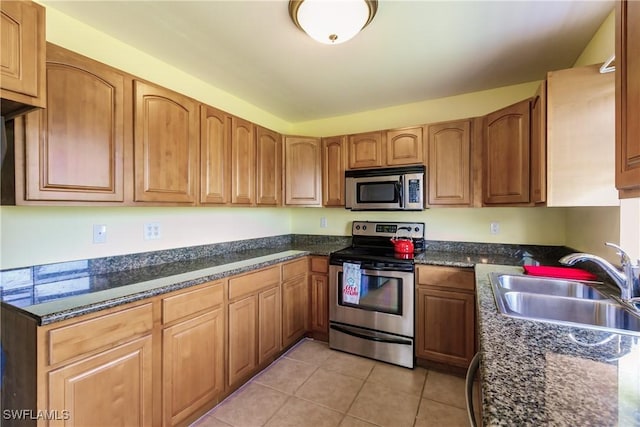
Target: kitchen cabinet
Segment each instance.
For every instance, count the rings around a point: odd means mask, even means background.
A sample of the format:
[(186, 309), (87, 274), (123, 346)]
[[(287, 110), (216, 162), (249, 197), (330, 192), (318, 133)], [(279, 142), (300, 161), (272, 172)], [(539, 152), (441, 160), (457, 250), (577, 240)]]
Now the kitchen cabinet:
[(8, 118), (22, 113), (36, 107), (46, 107), (45, 78), (45, 7), (31, 1), (1, 1), (0, 6), (0, 26), (2, 33), (0, 40), (1, 61), (0, 68), (0, 81), (1, 115)]
[(256, 151), (255, 130), (254, 124), (246, 120), (234, 116), (232, 117), (231, 162), (232, 178), (231, 182), (232, 194), (231, 200), (232, 204), (243, 205), (250, 205), (255, 203)]
[(467, 368), (475, 353), (475, 307), (474, 298), (475, 280), (473, 270), (460, 268), (417, 265), (416, 314), (416, 356), (430, 362), (461, 368)]
[(386, 152), (384, 148), (384, 137), (382, 132), (371, 132), (351, 135), (348, 140), (349, 156), (349, 169), (368, 168), (383, 167), (386, 163)]
[(483, 193), (483, 204), (488, 205), (500, 205), (525, 204), (530, 202), (530, 100), (528, 99), (488, 114), (485, 118), (484, 132)]
[(549, 72), (547, 76), (547, 181), (547, 206), (554, 207), (577, 206), (619, 206), (618, 193), (615, 187), (615, 73), (600, 73), (598, 64)]
[(231, 388), (236, 388), (252, 375), (258, 368), (274, 358), (279, 352), (281, 348), (281, 316), (280, 293), (281, 274), (279, 265), (254, 272), (230, 278), (228, 288), (228, 358), (227, 363), (228, 381), (227, 385)]
[(345, 203), (345, 178), (344, 174), (347, 164), (347, 136), (336, 136), (322, 139), (322, 184), (323, 206), (328, 207), (333, 206), (344, 207)]
[(328, 341), (329, 327), (329, 264), (328, 257), (322, 256), (312, 256), (310, 260), (309, 319), (309, 329), (313, 338), (319, 340)]
[(231, 191), (231, 116), (222, 111), (206, 105), (200, 105), (200, 200), (201, 204), (212, 204), (223, 205), (229, 203)]
[(423, 139), (424, 127), (412, 127), (410, 128), (388, 130), (386, 134), (386, 145), (387, 149), (386, 162), (388, 166), (397, 166), (415, 164), (420, 164), (424, 163), (424, 152)]
[(541, 204), (546, 202), (547, 198), (547, 103), (547, 84), (544, 80), (540, 85), (534, 97), (531, 102), (531, 202), (535, 204)]
[(170, 426), (183, 423), (198, 415), (207, 408), (215, 405), (224, 391), (225, 323), (224, 298), (224, 283), (220, 281), (201, 286), (197, 289), (182, 291), (162, 299), (162, 319), (164, 327), (162, 333), (163, 425)]
[(256, 126), (256, 204), (259, 206), (280, 206), (282, 202), (282, 139), (281, 135), (274, 131), (258, 126)]
[[(70, 425), (79, 426), (103, 424), (106, 418), (117, 424), (153, 425), (153, 351), (155, 344), (152, 334), (153, 317), (152, 304), (140, 302), (39, 327), (34, 319), (19, 312), (3, 307), (2, 313), (2, 334), (5, 356), (11, 368), (6, 371), (3, 380), (2, 409), (23, 410), (34, 409), (47, 410), (57, 416), (49, 425)], [(2, 420), (5, 425), (17, 425), (36, 424), (35, 420), (16, 419)]]
[(472, 123), (470, 119), (428, 125), (428, 155), (429, 161), (428, 172), (428, 202), (430, 206), (468, 206), (472, 204)]
[(284, 143), (285, 197), (285, 205), (298, 206), (321, 206), (322, 200), (322, 169), (321, 165), (322, 147), (320, 138), (287, 136)]
[(308, 262), (307, 258), (305, 258), (282, 264), (282, 343), (283, 347), (287, 347), (302, 338), (306, 332), (307, 328), (308, 298), (308, 285), (307, 280)]
[(134, 79), (134, 175), (135, 179), (134, 198), (136, 202), (149, 202), (194, 205), (196, 200), (199, 148), (199, 106), (194, 100), (165, 88)]
[(640, 82), (638, 78), (640, 74), (640, 4), (635, 1), (618, 0), (616, 8), (616, 69), (615, 76), (616, 110), (616, 127), (615, 172), (616, 186), (620, 192), (620, 198), (640, 197), (640, 120)]
[(17, 126), (24, 126), (16, 142), (16, 196), (18, 204), (31, 204), (45, 201), (61, 203), (67, 202), (123, 202), (125, 198), (125, 148), (130, 122), (125, 115), (125, 87), (129, 80), (117, 70), (52, 44), (48, 44), (46, 70), (48, 107), (44, 109), (31, 112), (16, 121)]

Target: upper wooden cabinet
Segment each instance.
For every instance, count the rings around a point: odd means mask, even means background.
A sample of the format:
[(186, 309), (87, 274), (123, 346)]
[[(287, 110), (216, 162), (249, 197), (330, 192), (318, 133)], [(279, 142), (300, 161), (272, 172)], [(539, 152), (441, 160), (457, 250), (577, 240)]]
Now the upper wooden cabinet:
[(125, 87), (126, 77), (118, 71), (107, 66), (49, 43), (47, 50), (47, 91), (48, 105), (46, 109), (31, 112), (25, 116), (24, 135), (17, 131), (17, 136), (23, 136), (24, 141), (18, 140), (16, 144), (17, 203), (36, 201), (61, 201), (124, 202), (124, 177), (123, 173), (125, 153), (125, 126), (130, 126), (130, 121), (125, 120)]
[(547, 76), (547, 206), (619, 206), (618, 193), (615, 187), (615, 80), (614, 73), (599, 73), (599, 64), (550, 72)]
[(386, 162), (388, 166), (415, 164), (424, 162), (423, 133), (423, 127), (414, 127), (387, 131), (386, 138), (386, 143), (387, 151)]
[(307, 137), (297, 137), (287, 136), (284, 143), (285, 161), (285, 205), (297, 205), (320, 206), (322, 201), (321, 188), (321, 179), (322, 175), (321, 166), (321, 141), (319, 138)]
[(200, 132), (200, 204), (226, 204), (230, 201), (231, 185), (231, 148), (230, 143), (231, 117), (224, 112), (205, 105), (201, 105)]
[(429, 153), (428, 180), (429, 193), (428, 198), (429, 205), (470, 205), (472, 201), (471, 193), (472, 187), (472, 169), (471, 120), (463, 120), (428, 125), (428, 149)]
[(134, 80), (135, 107), (134, 112), (134, 160), (135, 182), (134, 193), (135, 201), (148, 202), (195, 204), (198, 172), (199, 130), (199, 113), (198, 104), (192, 99), (164, 88), (137, 80)]
[(546, 146), (547, 142), (547, 84), (544, 80), (539, 87), (531, 103), (531, 202), (535, 204), (546, 203), (547, 185), (547, 151)]
[(0, 4), (0, 26), (2, 33), (0, 40), (0, 65), (1, 73), (0, 84), (1, 114), (8, 117), (19, 114), (35, 107), (46, 107), (45, 78), (45, 8), (38, 4), (28, 1), (7, 1), (3, 0)]
[(255, 203), (256, 151), (255, 128), (254, 124), (246, 120), (234, 116), (232, 117), (231, 136), (231, 169), (232, 173), (231, 186), (231, 204), (250, 205)]
[(344, 174), (347, 164), (347, 136), (338, 136), (322, 139), (322, 162), (323, 206), (345, 206), (345, 178)]
[(640, 2), (634, 1), (618, 0), (616, 12), (616, 70), (615, 74), (616, 90), (616, 154), (615, 171), (616, 186), (620, 191), (620, 198), (635, 197), (640, 197), (640, 119), (640, 78), (640, 14)]
[(487, 205), (530, 203), (530, 100), (528, 99), (489, 114), (485, 117), (483, 193), (483, 203)]
[(256, 131), (256, 204), (260, 206), (278, 206), (282, 204), (282, 139), (281, 135), (276, 132), (257, 126)]
[(382, 131), (358, 134), (349, 136), (348, 146), (349, 148), (349, 169), (382, 167), (386, 164), (383, 135)]

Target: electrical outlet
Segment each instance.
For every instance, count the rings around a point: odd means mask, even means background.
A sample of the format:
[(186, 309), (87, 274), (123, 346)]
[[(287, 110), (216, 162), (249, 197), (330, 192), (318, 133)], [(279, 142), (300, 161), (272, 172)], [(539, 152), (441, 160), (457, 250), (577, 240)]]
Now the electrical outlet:
[(107, 229), (106, 225), (102, 224), (94, 224), (93, 227), (93, 243), (96, 244), (102, 243), (106, 243), (107, 235)]
[(144, 226), (144, 239), (147, 240), (153, 240), (160, 239), (161, 237), (161, 226), (159, 222), (153, 222), (149, 223), (145, 223)]
[(327, 218), (325, 217), (321, 217), (320, 220), (320, 227), (323, 228), (327, 228)]
[(500, 226), (499, 222), (492, 222), (490, 225), (490, 233), (493, 235), (499, 234), (500, 230)]

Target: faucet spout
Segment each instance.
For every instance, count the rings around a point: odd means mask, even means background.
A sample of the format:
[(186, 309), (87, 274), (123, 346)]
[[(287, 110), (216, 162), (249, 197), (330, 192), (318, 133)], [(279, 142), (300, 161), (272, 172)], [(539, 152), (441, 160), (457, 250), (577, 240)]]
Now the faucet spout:
[(633, 265), (625, 252), (617, 246), (607, 243), (608, 246), (612, 246), (617, 248), (622, 258), (622, 271), (601, 257), (592, 254), (582, 253), (575, 253), (562, 257), (559, 262), (566, 265), (573, 265), (578, 262), (589, 261), (596, 264), (602, 268), (620, 290), (620, 296), (622, 300), (628, 301), (635, 297), (640, 297), (640, 265)]

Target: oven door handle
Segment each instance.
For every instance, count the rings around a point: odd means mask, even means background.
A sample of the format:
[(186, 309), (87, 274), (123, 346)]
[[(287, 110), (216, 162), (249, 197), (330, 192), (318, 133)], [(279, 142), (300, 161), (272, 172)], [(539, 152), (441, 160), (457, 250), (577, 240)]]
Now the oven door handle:
[(334, 325), (330, 325), (330, 328), (343, 333), (356, 337), (364, 339), (378, 342), (396, 344), (411, 345), (412, 343), (411, 341), (402, 339), (397, 339), (383, 338), (373, 335), (369, 335), (360, 333), (340, 326)]

